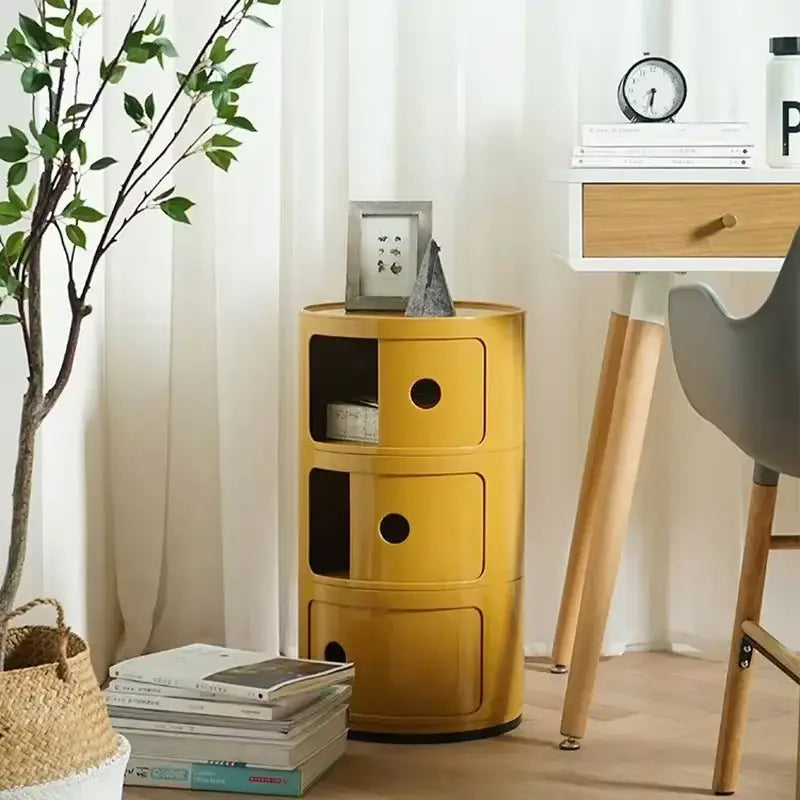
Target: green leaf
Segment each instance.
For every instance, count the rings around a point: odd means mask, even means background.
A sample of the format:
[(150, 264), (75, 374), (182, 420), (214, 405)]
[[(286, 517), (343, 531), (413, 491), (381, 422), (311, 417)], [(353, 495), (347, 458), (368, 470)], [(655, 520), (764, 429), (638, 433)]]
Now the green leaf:
[(248, 119), (244, 117), (236, 116), (238, 117), (226, 118), (226, 122), (233, 127), (243, 129), (252, 132), (256, 132), (256, 129)]
[(254, 70), (257, 64), (248, 64), (237, 68), (231, 71), (225, 79), (224, 84), (227, 89), (237, 89), (249, 83), (251, 79)]
[(42, 156), (46, 159), (54, 159), (58, 154), (60, 146), (59, 142), (41, 133), (38, 140)]
[(35, 20), (27, 16), (20, 14), (19, 21), (21, 30), (28, 42), (35, 51), (46, 51), (52, 49), (49, 45), (49, 38), (47, 33), (43, 27)]
[(63, 152), (67, 155), (77, 148), (80, 137), (80, 131), (77, 129), (73, 129), (66, 132), (63, 138), (62, 147)]
[(158, 202), (163, 200), (171, 196), (175, 192), (175, 188), (173, 187), (161, 193), (154, 198), (153, 197), (153, 202)]
[(39, 133), (36, 127), (35, 120), (31, 120), (29, 123), (29, 129), (31, 133), (35, 139), (38, 139)]
[(69, 240), (75, 245), (80, 248), (85, 249), (87, 241), (86, 233), (77, 225), (69, 225), (66, 229), (66, 233)]
[(27, 157), (28, 153), (27, 147), (18, 139), (9, 135), (8, 137), (0, 137), (0, 160), (10, 163), (21, 161)]
[(206, 152), (206, 155), (212, 163), (224, 171), (228, 171), (233, 160), (235, 160), (235, 155), (227, 150), (211, 150)]
[(14, 60), (14, 59), (13, 55), (9, 52), (7, 51), (1, 54), (0, 55), (0, 62), (10, 62)]
[(123, 49), (127, 51), (131, 48), (138, 48), (142, 47), (142, 43), (144, 36), (144, 31), (138, 30), (140, 31), (131, 31), (126, 38), (123, 45)]
[(81, 165), (85, 165), (88, 160), (88, 156), (86, 143), (82, 139), (78, 143), (78, 150), (79, 158)]
[(91, 166), (89, 170), (98, 171), (103, 170), (111, 166), (118, 161), (112, 157), (104, 157), (94, 162)]
[(26, 208), (30, 211), (33, 207), (36, 199), (37, 193), (37, 187), (35, 183), (31, 188), (26, 199)]
[(168, 216), (175, 221), (187, 224), (191, 224), (186, 212), (196, 204), (184, 197), (173, 197), (160, 203), (161, 210)]
[(230, 107), (231, 103), (231, 93), (221, 87), (214, 90), (212, 94), (212, 103), (217, 110), (222, 107)]
[(47, 17), (45, 21), (48, 24), (55, 27), (63, 28), (67, 22), (67, 18), (55, 17)]
[(65, 66), (67, 62), (63, 59), (59, 58), (58, 59), (54, 59), (50, 61), (51, 67), (53, 67), (60, 68)]
[(27, 135), (19, 129), (13, 126), (9, 126), (9, 129), (12, 136), (17, 139), (23, 144), (27, 146), (29, 142)]
[(227, 51), (228, 39), (224, 36), (219, 36), (214, 43), (210, 53), (210, 59), (213, 64), (219, 64), (224, 62), (229, 56), (232, 51)]
[(133, 63), (145, 63), (150, 59), (150, 55), (147, 49), (136, 47), (130, 47), (127, 51), (128, 60)]
[(16, 262), (23, 249), (26, 237), (26, 233), (22, 231), (17, 231), (9, 236), (3, 249), (4, 260), (8, 263), (12, 264)]
[(90, 109), (91, 105), (87, 103), (79, 103), (69, 107), (66, 112), (64, 118), (64, 122), (72, 121), (77, 117)]
[(5, 326), (10, 325), (14, 325), (20, 323), (20, 317), (12, 314), (0, 314), (0, 324)]
[(27, 177), (28, 169), (28, 164), (24, 162), (20, 162), (14, 164), (9, 170), (7, 180), (7, 184), (9, 187), (13, 186), (17, 186), (23, 183)]
[(254, 23), (266, 28), (272, 28), (273, 26), (261, 18), (257, 16), (247, 14), (244, 18)]
[(175, 58), (179, 55), (177, 50), (170, 39), (164, 37), (160, 37), (154, 40), (153, 44), (157, 46), (164, 55), (170, 58)]
[(45, 0), (46, 4), (54, 8), (61, 9), (68, 9), (68, 6), (65, 0)]
[(74, 209), (68, 216), (77, 220), (90, 223), (97, 222), (103, 219), (105, 215), (95, 209), (85, 205), (81, 205), (80, 207)]
[(153, 94), (150, 94), (146, 99), (144, 106), (145, 113), (149, 119), (153, 120), (155, 115), (155, 103)]
[(60, 215), (67, 217), (70, 217), (76, 209), (80, 208), (85, 205), (84, 201), (79, 194), (71, 200), (63, 210)]
[(29, 94), (35, 94), (47, 87), (52, 86), (52, 78), (48, 72), (39, 70), (35, 67), (28, 67), (21, 73), (21, 81), (24, 91)]
[(9, 50), (11, 57), (21, 62), (29, 64), (35, 61), (35, 52), (29, 47), (24, 42), (21, 44), (16, 44), (9, 46)]
[(279, 5), (281, 1), (282, 0), (257, 0), (258, 3), (272, 5)]
[(211, 138), (211, 145), (216, 148), (233, 148), (238, 147), (243, 143), (226, 135), (218, 134)]
[(13, 188), (9, 186), (8, 189), (8, 193), (10, 202), (19, 210), (21, 214), (27, 210), (25, 201), (21, 198)]
[(127, 115), (137, 123), (141, 123), (144, 114), (144, 110), (140, 101), (132, 95), (125, 93), (124, 98), (124, 108)]
[(238, 105), (226, 105), (222, 104), (217, 109), (217, 115), (219, 118), (227, 121), (234, 117), (236, 117), (238, 113)]
[(104, 59), (101, 62), (100, 73), (101, 79), (107, 81), (111, 84), (118, 84), (124, 76), (126, 72), (126, 67), (117, 63), (112, 66), (111, 64), (107, 65)]
[(83, 10), (77, 18), (78, 23), (83, 26), (90, 26), (96, 22), (99, 18), (95, 16), (91, 10), (87, 8)]
[(153, 31), (156, 36), (160, 36), (164, 33), (166, 22), (166, 17), (162, 14), (159, 19)]
[(42, 130), (42, 134), (58, 142), (60, 138), (58, 128), (54, 122), (47, 120), (44, 125)]
[(19, 221), (22, 217), (22, 212), (11, 202), (5, 201), (0, 203), (0, 226), (3, 226), (13, 224)]

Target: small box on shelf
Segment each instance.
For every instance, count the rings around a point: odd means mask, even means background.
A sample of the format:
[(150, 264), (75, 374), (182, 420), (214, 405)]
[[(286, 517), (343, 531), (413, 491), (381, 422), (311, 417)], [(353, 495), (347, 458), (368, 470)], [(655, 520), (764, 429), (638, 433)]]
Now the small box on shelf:
[(326, 434), (328, 440), (358, 442), (368, 444), (377, 444), (379, 440), (378, 406), (375, 400), (359, 398), (352, 402), (330, 402), (327, 407), (327, 419)]

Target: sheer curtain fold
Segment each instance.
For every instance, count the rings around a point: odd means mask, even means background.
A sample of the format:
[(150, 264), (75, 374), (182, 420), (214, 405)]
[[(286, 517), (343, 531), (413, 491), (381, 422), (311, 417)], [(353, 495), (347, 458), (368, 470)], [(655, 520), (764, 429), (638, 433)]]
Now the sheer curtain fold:
[[(106, 262), (105, 282), (94, 301), (106, 307), (96, 335), (80, 352), (78, 389), (44, 432), (26, 593), (63, 590), (80, 610), (76, 629), (102, 629), (108, 659), (200, 639), (294, 654), (297, 648), (297, 433), (299, 424), (297, 315), (302, 305), (343, 297), (348, 199), (432, 199), (437, 240), (456, 297), (516, 303), (528, 311), (526, 646), (530, 654), (546, 654), (552, 642), (613, 283), (610, 276), (575, 276), (548, 255), (552, 232), (565, 222), (546, 177), (553, 167), (567, 165), (581, 122), (619, 120), (614, 92), (621, 73), (647, 49), (677, 60), (690, 82), (684, 120), (744, 118), (752, 124), (756, 146), (763, 137), (763, 87), (769, 37), (800, 31), (800, 9), (794, 0), (777, 0), (757, 9), (745, 0), (571, 0), (567, 2), (448, 0), (285, 0), (279, 7), (261, 6), (274, 29), (242, 29), (235, 58), (260, 64), (241, 101), (259, 132), (248, 137), (228, 175), (191, 162), (177, 173), (177, 190), (197, 202), (192, 228), (176, 228), (158, 216), (146, 218)], [(718, 652), (729, 635), (743, 535), (749, 468), (744, 458), (687, 407), (665, 348), (625, 555), (606, 640), (607, 653), (640, 646)], [(222, 7), (221, 0), (158, 0), (183, 57), (189, 55)], [(779, 636), (800, 647), (791, 612), (798, 591), (791, 560), (778, 554), (770, 571), (765, 610)], [(737, 312), (755, 308), (769, 288), (771, 276), (698, 276), (709, 279)], [(135, 144), (115, 97), (104, 108), (103, 149), (123, 161)], [(133, 0), (104, 0), (103, 26), (107, 53), (134, 6)], [(799, 529), (800, 501), (795, 483), (784, 486), (777, 516), (779, 530)], [(86, 555), (83, 583), (60, 578), (65, 542)], [(133, 90), (164, 98), (175, 76), (170, 71), (133, 79)], [(0, 429), (0, 479), (10, 471), (11, 429)], [(19, 381), (20, 355), (0, 337), (4, 368)], [(0, 72), (0, 97), (16, 102), (13, 80)], [(19, 397), (1, 393), (3, 417), (15, 415)], [(91, 621), (89, 597), (102, 602), (104, 619)], [(87, 477), (61, 485), (65, 469)], [(8, 509), (0, 502), (0, 547)], [(112, 651), (118, 620), (122, 643)]]

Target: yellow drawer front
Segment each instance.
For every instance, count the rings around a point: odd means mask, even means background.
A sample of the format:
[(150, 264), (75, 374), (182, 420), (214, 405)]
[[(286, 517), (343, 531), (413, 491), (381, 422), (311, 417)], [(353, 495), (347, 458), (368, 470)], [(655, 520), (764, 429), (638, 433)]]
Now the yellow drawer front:
[(485, 426), (485, 351), (483, 343), (477, 339), (452, 340), (383, 340), (379, 342), (378, 365), (380, 445), (384, 447), (421, 447), (425, 448), (472, 447), (483, 442)]
[(469, 581), (480, 579), (484, 565), (484, 482), (480, 475), (467, 473), (454, 475), (399, 476), (395, 475), (351, 474), (350, 481), (351, 539), (350, 544), (350, 580), (395, 583), (425, 583)]
[(351, 706), (352, 713), (394, 717), (456, 716), (476, 712), (481, 704), (482, 658), (482, 616), (477, 608), (408, 611), (351, 607), (313, 601), (310, 606), (310, 659), (321, 659), (339, 654), (355, 664), (356, 676)]

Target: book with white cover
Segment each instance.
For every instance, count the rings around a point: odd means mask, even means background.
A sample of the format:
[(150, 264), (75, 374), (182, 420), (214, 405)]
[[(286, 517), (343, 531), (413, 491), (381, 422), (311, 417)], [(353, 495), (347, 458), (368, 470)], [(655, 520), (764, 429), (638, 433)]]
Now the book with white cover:
[(182, 760), (168, 760), (161, 758), (132, 756), (127, 766), (124, 781), (125, 785), (158, 788), (175, 788), (198, 791), (207, 790), (211, 791), (296, 797), (303, 796), (345, 753), (347, 740), (346, 733), (342, 733), (293, 770), (261, 768), (246, 764), (198, 763)]
[(752, 161), (748, 158), (632, 158), (608, 156), (573, 156), (571, 165), (577, 168), (637, 168), (641, 169), (654, 168), (720, 168), (727, 169), (748, 168)]
[(321, 718), (328, 716), (332, 710), (339, 707), (349, 699), (352, 689), (348, 686), (340, 686), (290, 719), (277, 721), (265, 721), (184, 714), (127, 708), (109, 708), (113, 726), (146, 731), (158, 731), (194, 735), (230, 736), (236, 738), (278, 740), (301, 736)]
[(583, 124), (581, 128), (581, 145), (590, 146), (633, 145), (637, 146), (674, 145), (710, 145), (747, 146), (752, 142), (748, 122), (721, 122), (719, 123), (637, 123)]
[(582, 156), (593, 157), (597, 156), (669, 158), (701, 157), (706, 158), (726, 158), (749, 157), (753, 155), (753, 146), (715, 146), (711, 145), (667, 146), (627, 146), (623, 145), (611, 146), (582, 146), (578, 145), (573, 148), (573, 156)]
[(343, 706), (299, 738), (279, 740), (232, 739), (226, 736), (187, 736), (183, 734), (160, 732), (146, 732), (115, 725), (115, 729), (129, 740), (133, 752), (138, 758), (148, 757), (195, 762), (222, 762), (245, 763), (253, 767), (283, 769), (295, 769), (329, 741), (347, 731), (348, 709)]
[(272, 703), (279, 699), (305, 692), (318, 691), (328, 686), (351, 681), (354, 676), (353, 664), (275, 657), (261, 653), (203, 644), (193, 644), (178, 648), (133, 658), (112, 666), (109, 671), (110, 677), (212, 692), (216, 696)]
[[(185, 691), (185, 696), (175, 696), (164, 694), (119, 690), (117, 681), (113, 681), (103, 692), (107, 705), (112, 713), (118, 709), (135, 709), (152, 712), (157, 714), (166, 713), (189, 717), (213, 716), (223, 718), (250, 720), (273, 721), (290, 719), (307, 707), (314, 704), (326, 693), (340, 687), (325, 688), (319, 694), (307, 693), (287, 698), (274, 704), (267, 705), (251, 702), (241, 702), (237, 703), (220, 700), (218, 695), (209, 692), (207, 698), (197, 699), (190, 691)], [(179, 692), (184, 691), (170, 687), (160, 687), (154, 684), (128, 682), (129, 685), (145, 687), (152, 686), (170, 692)]]

